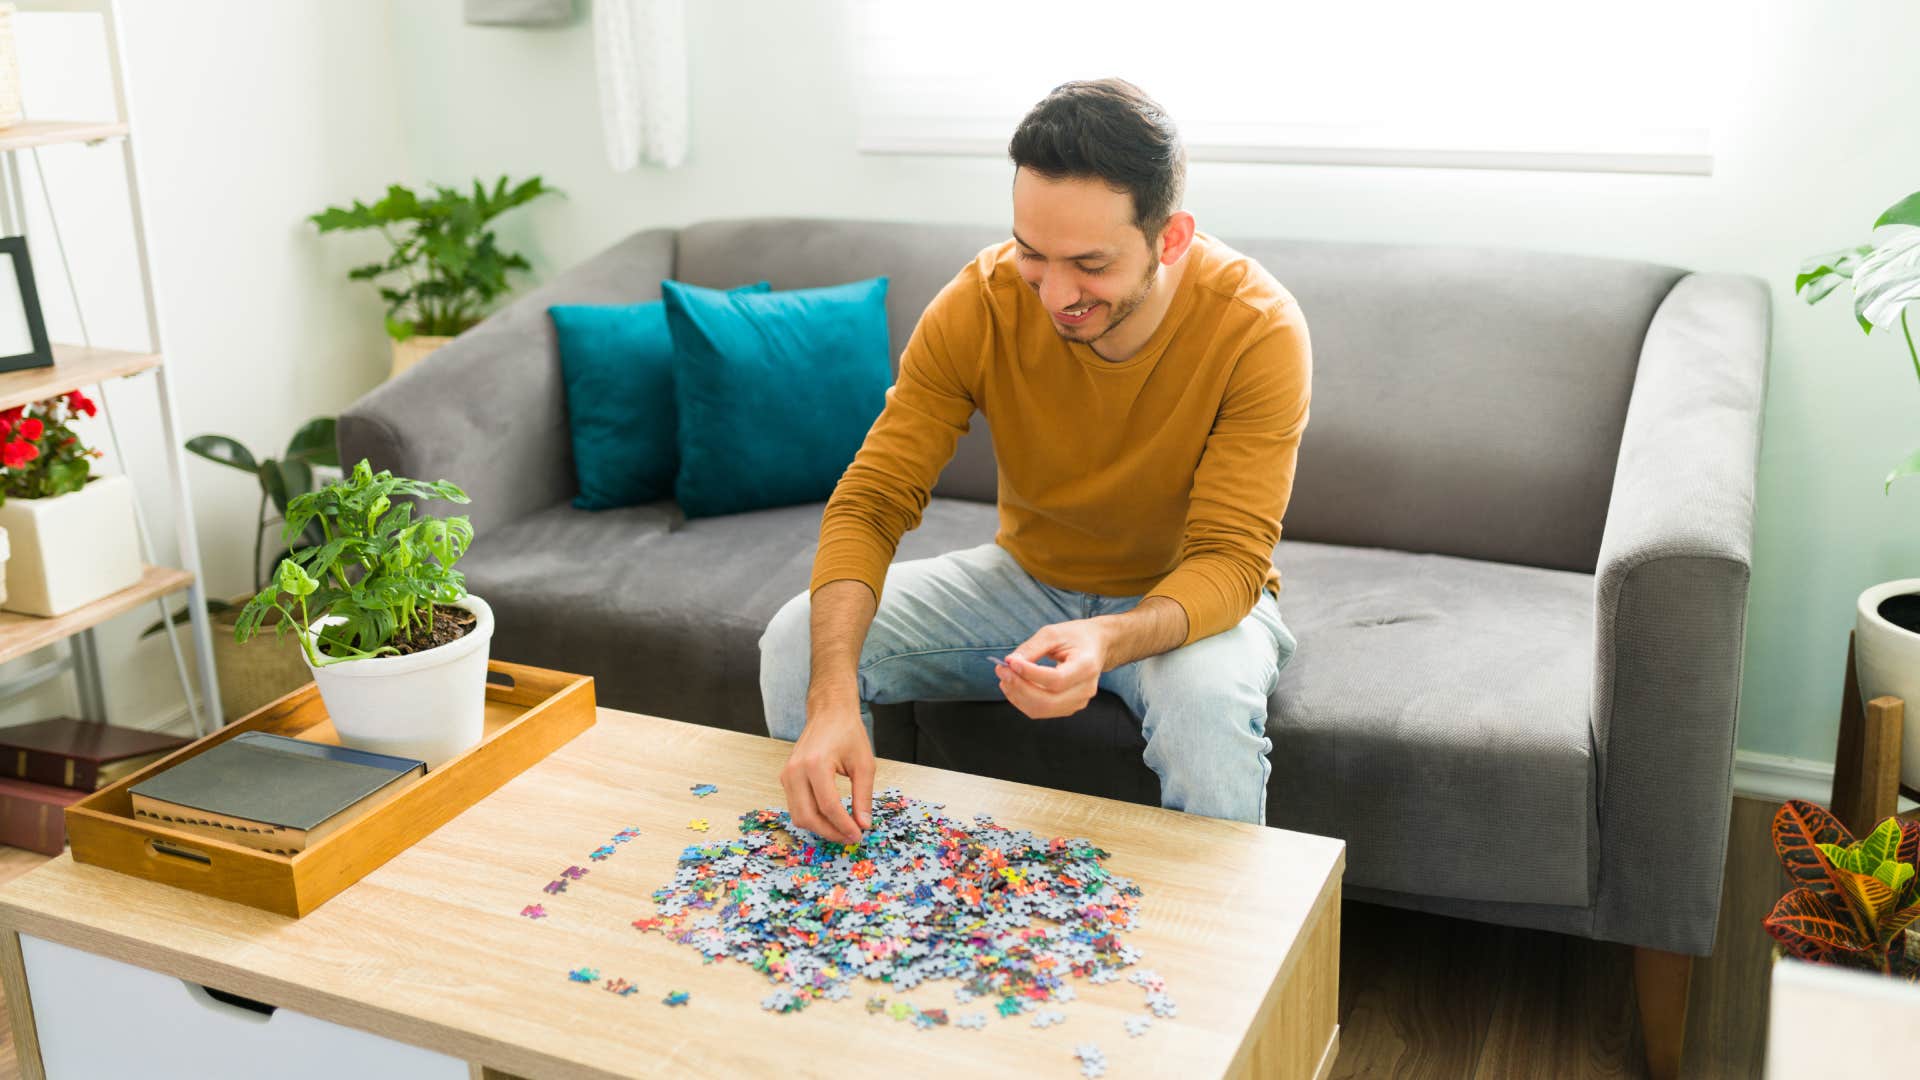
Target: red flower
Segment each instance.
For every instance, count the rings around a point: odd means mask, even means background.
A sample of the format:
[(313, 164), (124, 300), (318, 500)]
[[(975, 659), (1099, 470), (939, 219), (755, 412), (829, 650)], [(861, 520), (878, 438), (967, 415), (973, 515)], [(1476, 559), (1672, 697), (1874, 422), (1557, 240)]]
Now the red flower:
[(15, 406), (4, 410), (0, 410), (0, 421), (10, 426), (18, 423), (24, 412), (25, 406)]
[(39, 418), (25, 418), (21, 425), (21, 437), (30, 442), (39, 440), (44, 432), (44, 424)]
[(40, 456), (37, 448), (29, 443), (17, 440), (6, 442), (0, 449), (0, 463), (9, 468), (18, 468)]
[(66, 395), (68, 407), (75, 413), (90, 416), (96, 415), (97, 411), (96, 405), (77, 388)]

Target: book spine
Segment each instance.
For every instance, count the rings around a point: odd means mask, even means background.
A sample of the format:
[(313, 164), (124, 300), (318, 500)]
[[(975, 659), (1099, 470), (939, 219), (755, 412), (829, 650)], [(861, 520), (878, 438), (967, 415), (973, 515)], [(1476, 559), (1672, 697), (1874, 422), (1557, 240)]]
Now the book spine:
[(63, 807), (12, 793), (0, 792), (0, 843), (49, 855), (60, 855), (64, 849), (66, 840)]
[(85, 791), (96, 791), (98, 780), (97, 763), (65, 755), (22, 749), (0, 750), (0, 774), (16, 779)]

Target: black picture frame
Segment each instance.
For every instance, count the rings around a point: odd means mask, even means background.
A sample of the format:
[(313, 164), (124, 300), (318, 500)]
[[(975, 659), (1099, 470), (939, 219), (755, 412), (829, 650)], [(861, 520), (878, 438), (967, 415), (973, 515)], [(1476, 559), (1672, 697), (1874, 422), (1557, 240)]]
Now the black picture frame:
[[(31, 342), (31, 351), (12, 355), (0, 355), (0, 372), (54, 366), (54, 361), (36, 288), (27, 242), (24, 236), (0, 237), (0, 253), (11, 257), (15, 279), (18, 285), (18, 297)], [(12, 302), (14, 298), (0, 293), (0, 306)]]

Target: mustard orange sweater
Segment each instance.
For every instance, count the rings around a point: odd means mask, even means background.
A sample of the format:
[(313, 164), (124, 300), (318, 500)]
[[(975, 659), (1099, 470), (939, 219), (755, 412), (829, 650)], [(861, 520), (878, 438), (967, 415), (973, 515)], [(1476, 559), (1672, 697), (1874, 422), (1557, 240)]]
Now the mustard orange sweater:
[(1232, 627), (1248, 614), (1263, 587), (1279, 594), (1280, 578), (1272, 563), (1308, 413), (1311, 365), (1308, 326), (1292, 296), (1263, 268), (1206, 233), (1197, 233), (1171, 304), (1149, 341), (1131, 358), (1117, 363), (1057, 335), (1038, 296), (1019, 274), (1014, 240), (983, 250), (930, 303), (906, 346), (884, 408), (826, 506), (809, 590), (840, 578), (863, 581), (878, 599), (901, 535), (919, 524), (933, 485), (977, 409), (990, 424), (998, 466), (998, 541), (1032, 577), (1054, 587), (1111, 596), (1158, 595), (1178, 601), (1188, 617), (1188, 643)]

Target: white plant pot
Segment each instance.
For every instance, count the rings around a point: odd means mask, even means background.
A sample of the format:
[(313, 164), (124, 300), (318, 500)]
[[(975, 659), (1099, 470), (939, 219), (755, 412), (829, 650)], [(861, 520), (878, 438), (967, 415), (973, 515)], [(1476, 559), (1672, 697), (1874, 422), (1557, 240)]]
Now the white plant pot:
[(138, 583), (144, 573), (135, 525), (132, 482), (124, 475), (93, 476), (79, 491), (46, 498), (8, 498), (0, 506), (0, 527), (8, 532), (11, 552), (7, 561), (5, 610), (40, 616), (63, 614)]
[[(482, 740), (489, 645), (495, 620), (488, 605), (478, 597), (470, 595), (455, 605), (475, 613), (478, 621), (469, 632), (456, 641), (414, 654), (353, 660), (315, 668), (307, 661), (329, 716), (343, 744), (368, 751), (417, 758), (433, 770)], [(346, 621), (337, 615), (316, 620), (305, 632), (309, 642), (323, 626)]]
[(7, 596), (5, 584), (5, 565), (10, 557), (9, 535), (4, 527), (0, 527), (0, 608), (4, 608), (5, 601)]
[(1885, 619), (1876, 610), (1889, 597), (1920, 592), (1920, 578), (1889, 581), (1863, 591), (1857, 602), (1854, 654), (1862, 704), (1881, 696), (1891, 695), (1905, 702), (1901, 774), (1902, 784), (1920, 788), (1920, 636)]

